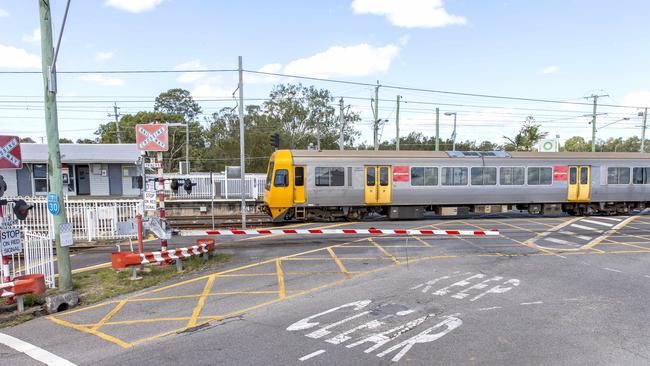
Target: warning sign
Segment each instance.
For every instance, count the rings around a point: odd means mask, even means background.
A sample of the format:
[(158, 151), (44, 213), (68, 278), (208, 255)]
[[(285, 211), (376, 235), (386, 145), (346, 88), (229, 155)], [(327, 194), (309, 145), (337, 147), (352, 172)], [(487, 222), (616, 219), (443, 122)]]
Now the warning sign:
[(19, 137), (15, 136), (0, 136), (0, 169), (22, 169), (22, 162), (20, 145), (20, 141)]
[(135, 128), (137, 149), (141, 151), (168, 151), (169, 147), (168, 140), (168, 126), (164, 124), (137, 124)]
[(1, 255), (6, 256), (14, 254), (18, 254), (22, 252), (22, 244), (21, 240), (20, 229), (16, 228), (11, 229), (5, 229), (0, 232), (0, 241)]

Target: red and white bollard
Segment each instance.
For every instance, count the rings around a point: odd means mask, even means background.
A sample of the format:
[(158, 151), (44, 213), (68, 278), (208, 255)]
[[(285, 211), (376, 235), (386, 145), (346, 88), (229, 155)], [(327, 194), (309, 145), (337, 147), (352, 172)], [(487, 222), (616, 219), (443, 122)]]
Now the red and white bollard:
[[(158, 188), (159, 210), (159, 216), (162, 222), (164, 222), (166, 216), (165, 205), (164, 181), (163, 168), (163, 152), (157, 152), (157, 161), (160, 166), (158, 169)], [(167, 246), (168, 244), (166, 239), (161, 239), (161, 250), (167, 250)]]

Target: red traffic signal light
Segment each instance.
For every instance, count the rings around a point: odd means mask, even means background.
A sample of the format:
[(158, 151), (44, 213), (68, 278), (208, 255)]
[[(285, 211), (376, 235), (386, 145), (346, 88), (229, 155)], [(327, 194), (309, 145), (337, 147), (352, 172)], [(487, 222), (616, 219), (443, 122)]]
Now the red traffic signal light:
[(28, 204), (23, 200), (21, 199), (22, 200), (18, 200), (14, 201), (13, 211), (16, 217), (20, 220), (25, 220), (28, 214), (29, 210), (33, 208), (33, 206)]

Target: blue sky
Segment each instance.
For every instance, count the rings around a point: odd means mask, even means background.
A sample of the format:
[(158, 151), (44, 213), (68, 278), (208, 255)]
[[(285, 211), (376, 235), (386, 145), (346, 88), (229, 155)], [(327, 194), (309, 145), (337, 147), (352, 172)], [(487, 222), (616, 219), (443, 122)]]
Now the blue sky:
[[(247, 69), (357, 81), (454, 91), (583, 102), (592, 93), (611, 95), (600, 100), (604, 104), (642, 106), (650, 105), (650, 63), (649, 28), (645, 25), (650, 1), (549, 1), (403, 0), (351, 0), (303, 1), (73, 0), (58, 63), (58, 70), (125, 70), (213, 68), (236, 68), (237, 56), (242, 55)], [(382, 132), (382, 139), (394, 138), (394, 98), (400, 93), (407, 104), (402, 106), (401, 132), (419, 131), (433, 135), (433, 110), (438, 102), (443, 112), (458, 112), (458, 139), (491, 139), (501, 142), (503, 134), (513, 135), (527, 114), (532, 114), (551, 135), (590, 137), (591, 130), (583, 114), (591, 113), (591, 106), (526, 102), (397, 90), (380, 88), (380, 117), (389, 120)], [(235, 73), (216, 74), (59, 75), (60, 135), (71, 138), (90, 137), (99, 123), (106, 122), (114, 100), (118, 103), (123, 114), (151, 108), (154, 96), (171, 87), (188, 88), (198, 99), (227, 99), (237, 86)], [(34, 31), (38, 26), (38, 2), (0, 0), (0, 71), (39, 71), (40, 43)], [(42, 117), (42, 81), (39, 75), (0, 75), (0, 133), (12, 133), (37, 138), (45, 135)], [(330, 88), (336, 96), (350, 97), (345, 102), (361, 113), (364, 120), (356, 126), (365, 141), (370, 139), (370, 87), (319, 82), (314, 85)], [(599, 131), (599, 137), (640, 135), (640, 121), (635, 108), (601, 107), (598, 112), (609, 113), (599, 117), (602, 124), (618, 122)], [(247, 98), (264, 98), (274, 83), (292, 80), (247, 76), (244, 92)], [(52, 0), (55, 34), (59, 28), (66, 1)], [(208, 114), (234, 102), (200, 102)], [(451, 117), (442, 117), (441, 136), (446, 138), (451, 132)]]

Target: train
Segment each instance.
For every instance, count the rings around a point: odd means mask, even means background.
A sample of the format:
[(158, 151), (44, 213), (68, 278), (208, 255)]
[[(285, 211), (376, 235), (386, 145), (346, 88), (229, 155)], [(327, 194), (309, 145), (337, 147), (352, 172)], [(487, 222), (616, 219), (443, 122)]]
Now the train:
[(276, 150), (269, 159), (262, 209), (274, 222), (297, 221), (329, 221), (341, 219), (358, 220), (373, 215), (384, 215), (390, 219), (419, 219), (428, 211), (440, 215), (456, 215), (468, 213), (493, 213), (510, 211), (514, 209), (527, 211), (532, 214), (555, 215), (627, 214), (634, 210), (645, 208), (650, 200), (650, 155), (642, 153), (621, 153), (466, 151), (306, 150)]

